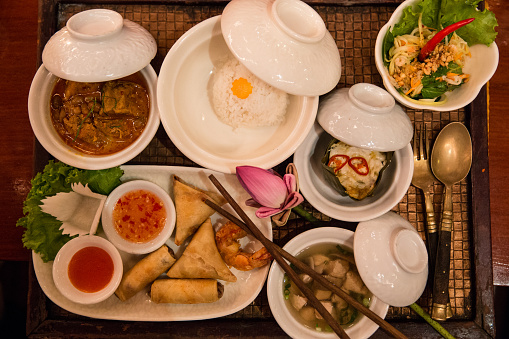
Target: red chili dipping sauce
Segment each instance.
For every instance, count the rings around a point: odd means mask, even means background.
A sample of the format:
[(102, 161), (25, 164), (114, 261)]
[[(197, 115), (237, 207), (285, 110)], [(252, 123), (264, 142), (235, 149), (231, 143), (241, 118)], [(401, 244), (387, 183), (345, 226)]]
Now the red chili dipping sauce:
[(99, 291), (106, 287), (113, 277), (114, 270), (114, 266), (112, 258), (106, 251), (101, 248), (93, 246), (86, 247), (76, 252), (71, 259), (68, 266), (68, 275), (71, 282), (77, 289), (83, 292), (90, 293), (98, 292)]
[(146, 190), (135, 190), (127, 193), (118, 200), (114, 208), (113, 213), (114, 226), (118, 234), (126, 240), (136, 243), (145, 243), (157, 237), (164, 227), (166, 222), (166, 210), (162, 201), (158, 196)]

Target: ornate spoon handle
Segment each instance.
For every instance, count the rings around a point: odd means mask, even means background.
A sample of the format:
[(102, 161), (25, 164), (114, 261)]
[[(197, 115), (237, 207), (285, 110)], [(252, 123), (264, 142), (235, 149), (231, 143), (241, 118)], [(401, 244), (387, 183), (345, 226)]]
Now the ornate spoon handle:
[(449, 282), (450, 260), (452, 221), (452, 191), (450, 186), (446, 185), (445, 188), (445, 195), (441, 223), (438, 238), (438, 249), (435, 266), (433, 289), (433, 295), (432, 318), (436, 320), (445, 320), (452, 316), (452, 312), (449, 300)]

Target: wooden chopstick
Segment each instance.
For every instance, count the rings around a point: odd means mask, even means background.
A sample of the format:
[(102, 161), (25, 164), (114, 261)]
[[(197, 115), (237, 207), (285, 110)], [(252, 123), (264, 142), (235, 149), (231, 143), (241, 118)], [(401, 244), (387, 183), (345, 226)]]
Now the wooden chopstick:
[[(387, 333), (391, 335), (395, 338), (407, 338), (407, 337), (371, 310), (332, 283), (305, 264), (265, 237), (249, 218), (238, 204), (234, 200), (217, 179), (211, 174), (209, 178), (220, 192), (244, 221), (249, 220), (245, 223), (207, 198), (204, 202), (209, 206), (225, 217), (256, 237), (267, 249), (272, 255), (271, 250), (278, 253), (278, 255), (289, 261), (299, 269), (309, 275), (314, 279), (340, 297), (377, 324)], [(274, 259), (281, 265), (277, 259), (273, 254)], [(297, 280), (300, 280), (297, 275)]]
[[(340, 338), (349, 339), (349, 337), (340, 325), (325, 308), (320, 301), (316, 298), (314, 294), (304, 282), (299, 278), (297, 274), (288, 264), (277, 249), (275, 244), (265, 237), (258, 228), (243, 211), (226, 190), (212, 174), (209, 178), (228, 202), (244, 221), (248, 231), (254, 235), (259, 240), (280, 266), (288, 275), (306, 297), (310, 303), (326, 321), (332, 329)], [(205, 202), (209, 201), (207, 198)]]

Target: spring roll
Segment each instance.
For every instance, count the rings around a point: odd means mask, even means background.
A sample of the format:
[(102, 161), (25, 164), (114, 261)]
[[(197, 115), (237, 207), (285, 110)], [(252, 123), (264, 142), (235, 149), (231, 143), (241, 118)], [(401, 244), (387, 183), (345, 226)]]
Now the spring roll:
[(176, 175), (172, 175), (173, 190), (176, 213), (176, 223), (175, 244), (179, 246), (188, 238), (196, 232), (202, 223), (206, 221), (210, 217), (216, 211), (204, 203), (202, 199), (210, 199), (220, 206), (227, 202), (219, 193), (211, 191), (205, 191), (186, 183)]
[(210, 303), (218, 301), (222, 297), (224, 290), (224, 286), (216, 280), (212, 279), (158, 279), (152, 284), (151, 291), (151, 300), (156, 303), (192, 304), (205, 303)]
[(147, 286), (170, 268), (176, 261), (173, 251), (165, 245), (163, 246), (154, 252), (153, 252), (141, 260), (125, 274), (124, 274), (120, 284), (115, 293), (121, 301), (125, 301), (132, 297)]

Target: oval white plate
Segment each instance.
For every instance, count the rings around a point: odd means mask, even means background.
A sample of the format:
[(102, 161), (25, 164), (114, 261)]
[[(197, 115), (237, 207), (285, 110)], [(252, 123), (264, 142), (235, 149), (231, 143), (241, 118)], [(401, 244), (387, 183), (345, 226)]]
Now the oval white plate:
[[(268, 265), (260, 269), (244, 272), (232, 268), (232, 273), (239, 279), (234, 283), (228, 283), (221, 281), (225, 286), (223, 297), (215, 303), (190, 305), (176, 304), (156, 304), (151, 302), (148, 293), (148, 287), (126, 302), (121, 302), (115, 295), (97, 304), (91, 305), (81, 305), (73, 302), (63, 296), (56, 288), (52, 278), (52, 270), (53, 262), (44, 263), (38, 254), (33, 252), (34, 269), (40, 285), (45, 294), (57, 305), (73, 313), (94, 318), (133, 321), (174, 321), (207, 319), (225, 316), (236, 312), (244, 308), (252, 302), (262, 289), (269, 269)], [(256, 219), (254, 208), (246, 207), (244, 203), (250, 196), (246, 193), (239, 183), (235, 175), (224, 174), (201, 168), (162, 166), (121, 166), (125, 172), (122, 181), (141, 179), (151, 181), (168, 191), (172, 192), (170, 177), (173, 173), (180, 177), (189, 184), (208, 190), (215, 190), (215, 187), (208, 178), (210, 174), (214, 175), (268, 238), (272, 240), (272, 231), (270, 219)], [(133, 255), (120, 251), (124, 264), (124, 273), (144, 256)], [(258, 248), (251, 237), (242, 238), (241, 244), (248, 250)], [(173, 237), (166, 243), (179, 256), (184, 246), (179, 247), (174, 244)], [(218, 220), (225, 221), (223, 217), (216, 213), (211, 217), (214, 225)], [(222, 206), (232, 214), (234, 210), (228, 205)], [(98, 235), (104, 236), (102, 232)]]
[(298, 172), (300, 189), (306, 200), (321, 212), (335, 219), (346, 221), (363, 221), (372, 219), (386, 213), (399, 203), (406, 193), (410, 185), (414, 167), (412, 150), (410, 144), (400, 150), (394, 152), (391, 165), (383, 173), (383, 177), (372, 196), (359, 201), (341, 195), (328, 185), (323, 176), (321, 166), (321, 159), (332, 137), (328, 134), (316, 123), (304, 141), (294, 154), (294, 162)]

